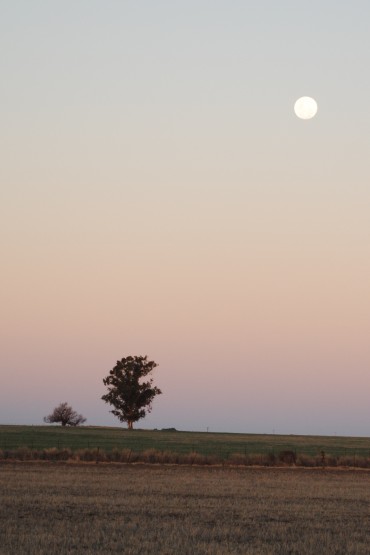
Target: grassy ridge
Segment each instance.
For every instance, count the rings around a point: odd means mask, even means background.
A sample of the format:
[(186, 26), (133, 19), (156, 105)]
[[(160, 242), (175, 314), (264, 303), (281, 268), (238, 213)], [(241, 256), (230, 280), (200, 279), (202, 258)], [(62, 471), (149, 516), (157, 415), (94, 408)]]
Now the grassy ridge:
[(15, 449), (21, 447), (28, 447), (32, 449), (61, 448), (69, 448), (73, 450), (97, 448), (108, 451), (116, 448), (121, 449), (130, 449), (137, 452), (153, 449), (160, 451), (167, 451), (183, 454), (195, 451), (203, 455), (214, 455), (219, 457), (226, 458), (235, 453), (246, 454), (255, 454), (278, 453), (285, 450), (291, 450), (301, 454), (315, 456), (323, 451), (333, 456), (355, 456), (370, 457), (370, 439), (357, 437), (323, 436), (277, 435), (240, 434), (222, 433), (190, 432), (145, 430), (136, 430), (130, 431), (120, 428), (83, 426), (74, 428), (66, 428), (51, 426), (18, 426), (2, 425), (0, 429), (0, 449)]

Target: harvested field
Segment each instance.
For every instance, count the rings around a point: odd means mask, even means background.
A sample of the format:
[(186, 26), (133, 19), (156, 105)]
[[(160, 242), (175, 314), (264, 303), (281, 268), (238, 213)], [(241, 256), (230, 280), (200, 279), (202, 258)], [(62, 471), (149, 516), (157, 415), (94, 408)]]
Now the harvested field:
[(105, 553), (136, 555), (168, 554), (207, 554), (212, 555), (239, 554), (369, 554), (370, 473), (365, 470), (334, 470), (291, 468), (282, 469), (150, 465), (50, 463), (6, 463), (0, 464), (0, 551), (2, 555), (25, 553), (33, 555), (80, 553), (84, 554)]

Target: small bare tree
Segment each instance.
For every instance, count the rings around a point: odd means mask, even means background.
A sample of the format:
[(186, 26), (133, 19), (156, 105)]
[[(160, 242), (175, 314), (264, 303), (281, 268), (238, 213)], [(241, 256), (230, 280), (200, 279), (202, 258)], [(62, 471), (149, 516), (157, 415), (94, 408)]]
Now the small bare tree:
[(73, 410), (65, 401), (55, 408), (52, 413), (44, 418), (44, 422), (49, 423), (58, 423), (60, 422), (62, 426), (77, 426), (85, 422), (87, 420), (82, 415)]

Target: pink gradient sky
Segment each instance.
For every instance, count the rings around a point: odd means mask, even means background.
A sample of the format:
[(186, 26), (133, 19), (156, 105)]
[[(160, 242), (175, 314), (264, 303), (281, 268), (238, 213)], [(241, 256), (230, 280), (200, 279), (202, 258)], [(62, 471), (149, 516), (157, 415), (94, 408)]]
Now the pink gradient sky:
[[(261, 2), (193, 0), (128, 3), (66, 0), (61, 7), (42, 0), (3, 2), (0, 19), (2, 87), (0, 93), (0, 230), (1, 278), (0, 423), (38, 424), (58, 402), (67, 401), (94, 425), (118, 425), (100, 398), (104, 391), (102, 380), (119, 357), (144, 353), (159, 364), (155, 382), (164, 391), (141, 426), (236, 432), (369, 435), (370, 217), (369, 110), (370, 9), (366, 2)], [(320, 108), (315, 120), (300, 122), (293, 113), (294, 100), (305, 94), (314, 96)]]

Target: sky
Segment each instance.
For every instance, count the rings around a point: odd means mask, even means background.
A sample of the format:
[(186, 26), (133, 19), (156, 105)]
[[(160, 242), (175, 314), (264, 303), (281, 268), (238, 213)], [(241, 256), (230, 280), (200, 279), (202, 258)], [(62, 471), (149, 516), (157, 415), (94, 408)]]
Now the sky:
[[(0, 0), (0, 276), (0, 424), (38, 424), (58, 403), (66, 401), (85, 416), (89, 425), (120, 425), (101, 398), (106, 391), (102, 381), (117, 360), (130, 355), (145, 355), (158, 363), (153, 378), (164, 393), (155, 399), (152, 413), (138, 423), (138, 427), (223, 432), (341, 435), (369, 436), (370, 424), (370, 161), (370, 3), (366, 0), (155, 0)], [(300, 96), (312, 96), (318, 102), (318, 114), (311, 120), (299, 120), (292, 109)]]

